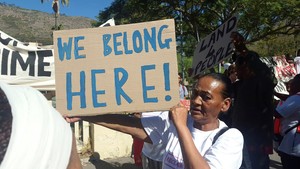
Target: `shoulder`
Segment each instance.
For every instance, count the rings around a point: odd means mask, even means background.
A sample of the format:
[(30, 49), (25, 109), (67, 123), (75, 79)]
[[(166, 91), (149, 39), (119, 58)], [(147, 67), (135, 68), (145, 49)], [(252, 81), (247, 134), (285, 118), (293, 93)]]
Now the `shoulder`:
[(219, 132), (219, 136), (218, 140), (225, 139), (229, 141), (232, 141), (243, 142), (243, 136), (242, 134), (238, 129), (234, 128), (230, 128), (222, 121), (220, 121), (220, 128), (217, 132), (216, 134), (217, 136)]
[(300, 93), (296, 93), (298, 94), (291, 95), (291, 96), (286, 99), (289, 100), (295, 100), (296, 98), (296, 100), (299, 99), (300, 99)]
[(244, 141), (242, 133), (237, 129), (235, 128), (230, 128), (226, 126), (225, 126), (216, 133), (215, 137), (218, 137), (215, 140), (216, 145), (217, 143), (228, 144), (231, 146), (234, 144), (237, 146), (243, 144)]
[(223, 135), (219, 137), (223, 137), (222, 136), (229, 138), (234, 139), (240, 139), (238, 140), (243, 141), (243, 136), (242, 134), (238, 129), (234, 128), (229, 128), (227, 131), (222, 134)]
[(28, 99), (28, 98), (32, 99), (35, 98), (45, 100), (47, 99), (42, 95), (43, 94), (36, 89), (32, 87), (26, 86), (11, 85), (4, 83), (0, 83), (0, 86), (3, 90), (6, 95), (10, 100), (14, 100), (14, 102), (22, 102), (22, 98), (23, 100), (23, 101)]
[[(300, 95), (296, 94), (294, 95), (292, 95), (287, 98), (283, 103), (283, 104), (280, 105), (283, 107), (289, 105), (289, 106), (296, 105), (300, 105), (299, 102), (300, 104)], [(291, 104), (295, 102), (298, 104)], [(279, 105), (278, 107), (280, 107)]]
[(242, 162), (244, 141), (243, 136), (240, 131), (234, 128), (230, 128), (227, 130), (221, 135), (219, 137), (216, 141), (208, 150), (205, 155), (205, 158), (209, 160), (209, 164), (211, 168), (239, 168)]

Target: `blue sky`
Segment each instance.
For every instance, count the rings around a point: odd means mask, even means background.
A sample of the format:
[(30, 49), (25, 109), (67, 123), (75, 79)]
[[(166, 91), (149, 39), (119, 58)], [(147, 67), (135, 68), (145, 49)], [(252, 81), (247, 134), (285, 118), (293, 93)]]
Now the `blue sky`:
[[(90, 18), (96, 20), (96, 16), (98, 15), (100, 10), (104, 10), (107, 6), (108, 8), (114, 0), (69, 0), (69, 6), (64, 6), (60, 4), (60, 12), (61, 14), (65, 14), (68, 16), (81, 16)], [(45, 12), (50, 13), (54, 13), (52, 9), (52, 0), (43, 0), (46, 2), (42, 3), (41, 4), (41, 0), (0, 0), (1, 3), (5, 2), (5, 3), (9, 4), (13, 4), (19, 7), (27, 9), (31, 9)]]

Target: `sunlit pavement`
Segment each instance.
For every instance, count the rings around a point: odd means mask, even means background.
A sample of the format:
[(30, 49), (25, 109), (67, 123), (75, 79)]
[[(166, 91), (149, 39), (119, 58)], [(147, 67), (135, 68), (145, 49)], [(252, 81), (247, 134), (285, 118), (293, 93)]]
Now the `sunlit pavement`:
[[(121, 157), (123, 158), (118, 158), (106, 160), (99, 160), (98, 162), (94, 163), (94, 164), (89, 161), (89, 159), (82, 159), (83, 169), (99, 169), (97, 168), (106, 169), (141, 169), (141, 168), (134, 165), (134, 162), (132, 158), (128, 157)], [(276, 152), (273, 153), (275, 154), (270, 155), (270, 161), (271, 159), (270, 165), (270, 169), (282, 169), (280, 158)], [(97, 165), (97, 167), (94, 165), (95, 164)]]
[(282, 167), (281, 163), (280, 158), (276, 152), (274, 151), (275, 152), (271, 155), (270, 156), (270, 161), (271, 159), (270, 165), (270, 169), (282, 169)]

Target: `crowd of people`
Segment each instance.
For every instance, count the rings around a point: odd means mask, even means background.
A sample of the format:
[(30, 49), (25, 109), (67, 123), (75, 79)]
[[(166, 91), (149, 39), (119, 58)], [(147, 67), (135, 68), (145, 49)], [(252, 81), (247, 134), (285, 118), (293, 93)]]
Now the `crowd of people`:
[[(47, 101), (41, 93), (29, 87), (10, 86), (0, 83), (0, 168), (7, 169), (21, 168), (81, 168), (80, 161), (76, 148), (75, 140), (69, 123), (83, 120), (131, 135), (133, 140), (142, 142), (140, 153), (139, 164), (145, 169), (193, 168), (228, 169), (269, 169), (270, 163), (269, 155), (273, 153), (274, 123), (274, 118), (279, 119), (280, 125), (278, 130), (283, 139), (276, 150), (281, 158), (283, 169), (290, 169), (299, 168), (300, 152), (300, 73), (290, 80), (287, 86), (289, 94), (283, 95), (275, 92), (274, 88), (276, 84), (273, 73), (270, 68), (259, 59), (260, 57), (256, 52), (248, 50), (241, 35), (236, 32), (231, 35), (235, 49), (231, 64), (227, 67), (225, 73), (207, 73), (196, 76), (190, 98), (190, 107), (186, 108), (185, 102), (181, 102), (166, 111), (146, 112), (141, 112), (134, 116), (126, 114), (106, 114), (102, 115), (73, 117), (69, 116), (62, 117)], [(180, 100), (188, 99), (188, 91), (182, 82), (182, 75), (178, 74)], [(276, 108), (274, 102), (274, 95), (278, 96), (282, 101)], [(36, 139), (32, 134), (40, 136)]]
[[(260, 60), (260, 56), (256, 52), (248, 50), (241, 35), (233, 32), (232, 37), (235, 48), (235, 52), (230, 66), (226, 65), (226, 69), (223, 73), (232, 80), (234, 90), (232, 98), (233, 102), (232, 107), (226, 114), (219, 117), (222, 119), (230, 126), (236, 128), (242, 132), (245, 141), (244, 158), (242, 168), (265, 169), (269, 169), (270, 163), (269, 154), (273, 154), (273, 148), (277, 151), (281, 158), (282, 164), (284, 169), (292, 168), (298, 168), (297, 161), (299, 161), (300, 145), (299, 136), (296, 129), (299, 125), (300, 117), (300, 106), (299, 97), (296, 92), (300, 92), (299, 74), (287, 82), (287, 89), (290, 93), (289, 95), (277, 93), (274, 88), (277, 83), (275, 76), (270, 68)], [(286, 140), (290, 137), (288, 142), (281, 142), (279, 147), (273, 145), (274, 139), (274, 122), (276, 121), (280, 137)], [(278, 104), (276, 109), (274, 96), (278, 97), (282, 100), (286, 100), (289, 98), (298, 98), (293, 100), (294, 105), (290, 102)], [(283, 112), (281, 116), (277, 114), (279, 110)], [(287, 134), (287, 129), (290, 129), (289, 134)]]

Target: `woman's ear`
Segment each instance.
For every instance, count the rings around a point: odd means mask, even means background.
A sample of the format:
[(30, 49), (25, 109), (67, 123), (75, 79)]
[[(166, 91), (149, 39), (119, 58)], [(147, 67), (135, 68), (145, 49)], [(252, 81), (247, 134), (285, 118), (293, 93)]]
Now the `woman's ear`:
[(225, 112), (228, 111), (229, 107), (230, 108), (231, 103), (231, 99), (230, 98), (226, 98), (226, 100), (225, 98), (222, 104), (221, 111), (221, 112)]

